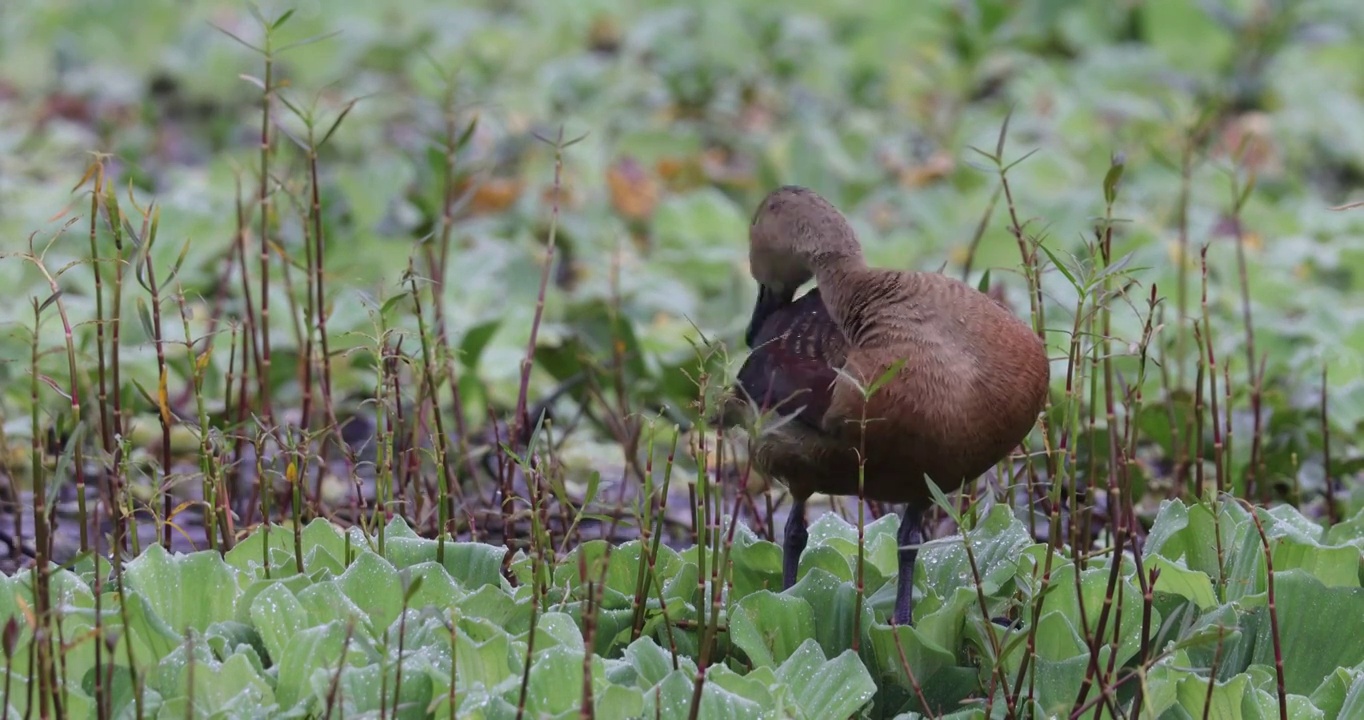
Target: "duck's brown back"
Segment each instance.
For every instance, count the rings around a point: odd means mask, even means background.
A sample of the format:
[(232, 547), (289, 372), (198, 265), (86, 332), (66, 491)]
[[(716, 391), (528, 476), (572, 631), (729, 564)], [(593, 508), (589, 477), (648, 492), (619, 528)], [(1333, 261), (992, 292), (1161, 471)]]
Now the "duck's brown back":
[[(770, 317), (759, 332), (753, 352), (739, 373), (739, 384), (764, 409), (775, 407), (785, 416), (800, 407), (794, 419), (756, 437), (753, 446), (758, 469), (787, 483), (798, 497), (817, 492), (852, 495), (858, 492), (858, 452), (865, 449), (864, 492), (868, 498), (894, 502), (926, 502), (930, 494), (920, 477), (927, 473), (943, 490), (953, 490), (1003, 459), (1029, 433), (1045, 401), (1049, 371), (1043, 347), (1031, 329), (996, 301), (966, 285), (939, 274), (868, 270), (867, 275), (839, 288), (845, 314), (842, 327), (835, 323), (817, 289)], [(838, 369), (870, 383), (898, 360), (905, 362), (900, 373), (874, 393), (864, 412), (862, 394)]]

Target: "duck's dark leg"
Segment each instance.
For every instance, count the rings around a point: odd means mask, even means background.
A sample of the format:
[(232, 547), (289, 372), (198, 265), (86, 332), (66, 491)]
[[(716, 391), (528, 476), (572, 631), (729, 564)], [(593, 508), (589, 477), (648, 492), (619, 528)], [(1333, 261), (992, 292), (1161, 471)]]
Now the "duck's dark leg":
[(787, 519), (784, 534), (783, 557), (783, 589), (790, 588), (796, 581), (799, 560), (808, 542), (808, 533), (805, 509), (805, 500), (794, 500)]
[(898, 555), (899, 563), (896, 600), (893, 621), (895, 625), (912, 624), (912, 616), (913, 600), (912, 595), (914, 567), (919, 545), (923, 542), (922, 523), (922, 511), (912, 505), (906, 505), (902, 517), (898, 537), (899, 550)]

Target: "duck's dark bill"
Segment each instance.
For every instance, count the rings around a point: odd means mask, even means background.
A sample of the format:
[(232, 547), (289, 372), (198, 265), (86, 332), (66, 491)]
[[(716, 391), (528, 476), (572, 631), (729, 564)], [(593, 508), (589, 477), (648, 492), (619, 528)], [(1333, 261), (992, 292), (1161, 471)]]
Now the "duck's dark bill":
[(747, 346), (753, 347), (760, 331), (768, 318), (777, 311), (792, 302), (794, 292), (781, 292), (773, 290), (764, 285), (760, 285), (756, 302), (745, 337)]

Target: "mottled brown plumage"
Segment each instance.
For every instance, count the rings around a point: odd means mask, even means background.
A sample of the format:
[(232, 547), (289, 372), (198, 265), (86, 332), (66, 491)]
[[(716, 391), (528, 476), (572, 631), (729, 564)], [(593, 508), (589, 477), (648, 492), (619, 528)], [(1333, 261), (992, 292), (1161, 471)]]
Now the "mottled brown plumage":
[[(1033, 330), (997, 301), (963, 283), (937, 273), (908, 272), (867, 267), (852, 227), (832, 205), (811, 190), (788, 186), (772, 191), (757, 209), (750, 231), (750, 265), (760, 290), (747, 338), (753, 350), (739, 373), (735, 398), (725, 407), (725, 423), (735, 424), (738, 410), (750, 403), (788, 418), (759, 426), (750, 448), (757, 470), (788, 485), (795, 501), (787, 528), (785, 582), (794, 583), (796, 562), (805, 544), (804, 502), (813, 493), (857, 495), (859, 449), (865, 453), (864, 494), (869, 499), (907, 504), (901, 532), (901, 577), (894, 621), (910, 622), (910, 584), (921, 511), (931, 502), (925, 474), (947, 493), (982, 474), (1005, 457), (1028, 434), (1044, 405), (1050, 372), (1043, 345)], [(899, 362), (902, 366), (866, 402), (863, 390)], [(813, 276), (818, 287), (795, 301), (794, 291)]]

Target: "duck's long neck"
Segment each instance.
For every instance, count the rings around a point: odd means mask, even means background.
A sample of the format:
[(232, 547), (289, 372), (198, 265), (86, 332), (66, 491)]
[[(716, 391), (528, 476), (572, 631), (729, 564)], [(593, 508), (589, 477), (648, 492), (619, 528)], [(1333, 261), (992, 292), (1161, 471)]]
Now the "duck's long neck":
[(836, 322), (841, 324), (847, 317), (851, 309), (849, 305), (854, 295), (859, 280), (858, 276), (868, 268), (865, 259), (860, 252), (839, 253), (835, 252), (825, 252), (810, 258), (810, 265), (812, 269), (823, 300)]

